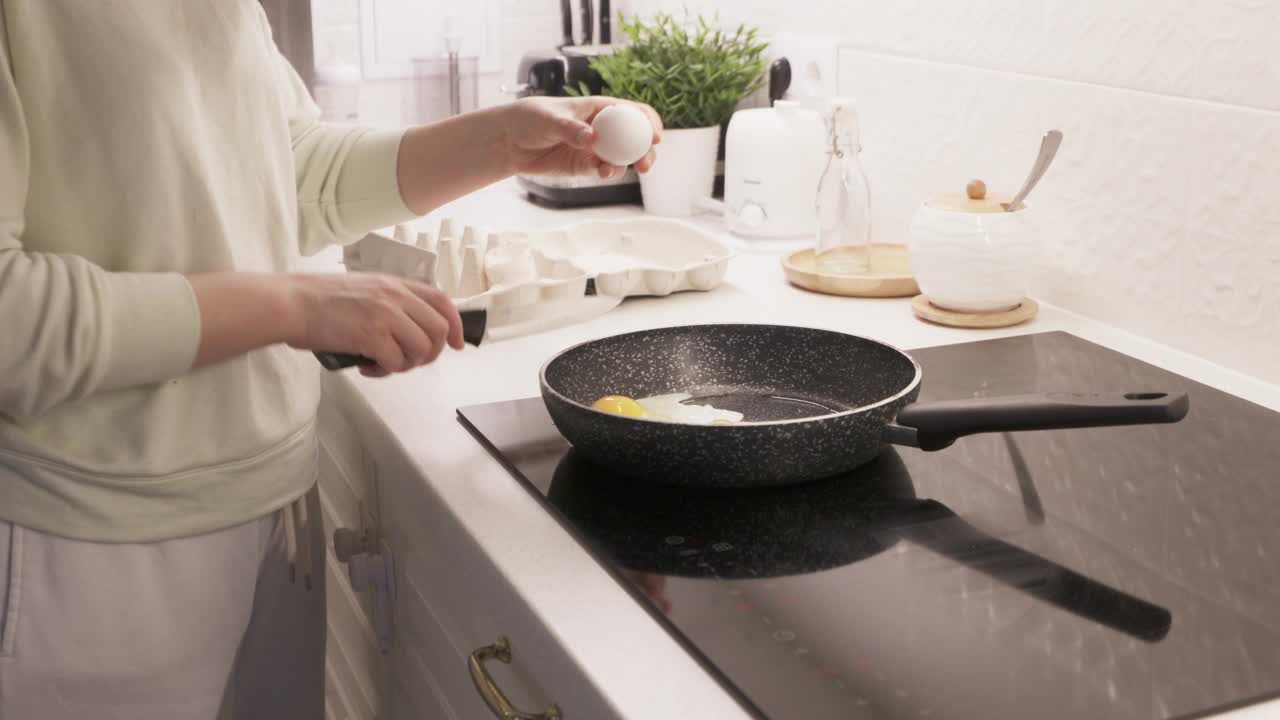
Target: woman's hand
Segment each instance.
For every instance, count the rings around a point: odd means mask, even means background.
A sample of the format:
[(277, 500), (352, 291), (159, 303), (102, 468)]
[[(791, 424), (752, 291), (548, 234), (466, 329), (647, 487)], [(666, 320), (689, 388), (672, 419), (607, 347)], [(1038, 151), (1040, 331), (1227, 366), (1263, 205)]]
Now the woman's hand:
[(386, 275), (363, 273), (291, 274), (294, 335), (285, 339), (288, 344), (298, 349), (349, 353), (363, 355), (377, 361), (377, 367), (361, 367), (362, 374), (375, 377), (409, 370), (434, 361), (447, 345), (459, 351), (463, 346), (462, 324), (458, 311), (444, 293), (427, 285)]
[(446, 345), (460, 350), (463, 345), (461, 316), (445, 294), (426, 285), (386, 275), (358, 273), (322, 274), (289, 274), (230, 272), (212, 272), (187, 275), (201, 315), (201, 339), (193, 367), (214, 364), (256, 349), (284, 342), (298, 349), (358, 354), (375, 359), (377, 366), (361, 367), (362, 374), (375, 377), (408, 370), (436, 359)]
[[(662, 122), (656, 112), (647, 105), (605, 97), (594, 96), (582, 98), (531, 97), (509, 104), (503, 108), (502, 135), (511, 174), (520, 173), (540, 175), (598, 175), (605, 179), (619, 174), (624, 170), (599, 159), (591, 149), (596, 139), (591, 123), (599, 112), (610, 105), (628, 103), (642, 110), (649, 118), (653, 127), (653, 145), (661, 141)], [(656, 158), (651, 147), (647, 154), (635, 164), (638, 171), (647, 172)]]
[[(401, 198), (408, 209), (421, 215), (474, 191), (518, 173), (549, 175), (598, 175), (606, 178), (622, 173), (622, 169), (600, 160), (591, 149), (596, 139), (590, 123), (601, 110), (610, 105), (629, 102), (609, 97), (564, 98), (534, 97), (499, 106), (487, 108), (407, 130), (400, 145), (396, 171)], [(662, 122), (650, 106), (634, 103), (651, 119), (654, 145), (660, 141)], [(654, 162), (653, 148), (635, 165), (640, 172), (646, 172)]]

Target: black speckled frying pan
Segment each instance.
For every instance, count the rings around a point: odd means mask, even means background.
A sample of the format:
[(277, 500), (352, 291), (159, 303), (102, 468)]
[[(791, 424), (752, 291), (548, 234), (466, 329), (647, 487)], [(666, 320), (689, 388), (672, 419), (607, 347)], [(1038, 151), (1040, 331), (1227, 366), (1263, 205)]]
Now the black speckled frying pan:
[[(885, 442), (939, 451), (968, 434), (1178, 422), (1186, 415), (1190, 403), (1186, 395), (1150, 392), (1096, 394), (1075, 392), (917, 403), (923, 370), (908, 354), (880, 342), (847, 334), (808, 328), (766, 325), (702, 325), (642, 331), (590, 341), (565, 350), (542, 366), (541, 393), (554, 423), (578, 452), (596, 463), (629, 476), (671, 484), (712, 487), (770, 486), (806, 481), (845, 473), (875, 458)], [(673, 393), (691, 393), (689, 403), (742, 412), (745, 421), (734, 425), (693, 425), (614, 415), (590, 407), (595, 400), (613, 394), (642, 398)]]

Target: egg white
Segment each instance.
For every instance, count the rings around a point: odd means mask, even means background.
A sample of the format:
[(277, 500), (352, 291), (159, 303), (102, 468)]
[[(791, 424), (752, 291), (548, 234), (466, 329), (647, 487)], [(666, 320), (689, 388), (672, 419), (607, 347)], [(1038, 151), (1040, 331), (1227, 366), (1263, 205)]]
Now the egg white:
[(648, 419), (676, 423), (709, 425), (717, 421), (726, 422), (731, 424), (740, 422), (745, 418), (742, 413), (714, 408), (710, 405), (687, 405), (682, 403), (692, 397), (689, 393), (677, 393), (639, 399), (635, 400), (645, 412)]

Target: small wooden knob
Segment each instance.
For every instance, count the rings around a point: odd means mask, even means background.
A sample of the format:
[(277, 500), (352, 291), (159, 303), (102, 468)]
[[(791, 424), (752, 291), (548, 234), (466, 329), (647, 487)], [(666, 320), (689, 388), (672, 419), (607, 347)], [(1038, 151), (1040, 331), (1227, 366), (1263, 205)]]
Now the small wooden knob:
[(976, 200), (981, 200), (986, 198), (987, 189), (984, 181), (980, 179), (973, 179), (967, 184), (966, 189), (967, 196), (971, 199)]

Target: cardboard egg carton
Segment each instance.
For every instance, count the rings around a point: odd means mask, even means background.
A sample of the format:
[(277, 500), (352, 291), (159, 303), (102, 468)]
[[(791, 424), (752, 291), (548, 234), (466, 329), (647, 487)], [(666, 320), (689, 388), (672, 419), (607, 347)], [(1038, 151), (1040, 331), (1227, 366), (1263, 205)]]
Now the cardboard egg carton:
[(557, 230), (529, 233), (526, 238), (530, 246), (549, 259), (570, 261), (591, 276), (599, 293), (620, 296), (664, 296), (676, 292), (713, 290), (721, 284), (733, 254), (729, 247), (704, 230), (685, 222), (655, 217), (639, 217), (615, 220), (581, 222)]
[(446, 217), (436, 231), (415, 232), (407, 225), (397, 226), (392, 238), (374, 232), (344, 250), (344, 263), (349, 270), (387, 273), (417, 280), (442, 290), (461, 307), (534, 304), (544, 300), (584, 296), (590, 280), (596, 294), (613, 297), (660, 296), (686, 291), (711, 291), (722, 283), (732, 251), (711, 234), (687, 223), (667, 219), (644, 217), (605, 221), (587, 221), (552, 230), (527, 233), (496, 233), (474, 226), (463, 227)]
[(380, 272), (419, 281), (443, 291), (461, 308), (530, 305), (545, 301), (580, 297), (586, 294), (587, 274), (568, 259), (548, 257), (532, 248), (517, 234), (503, 235), (472, 226), (463, 228), (446, 218), (436, 232), (415, 232), (407, 225), (397, 226), (392, 237), (372, 232), (359, 241), (345, 247), (343, 261), (349, 271)]

